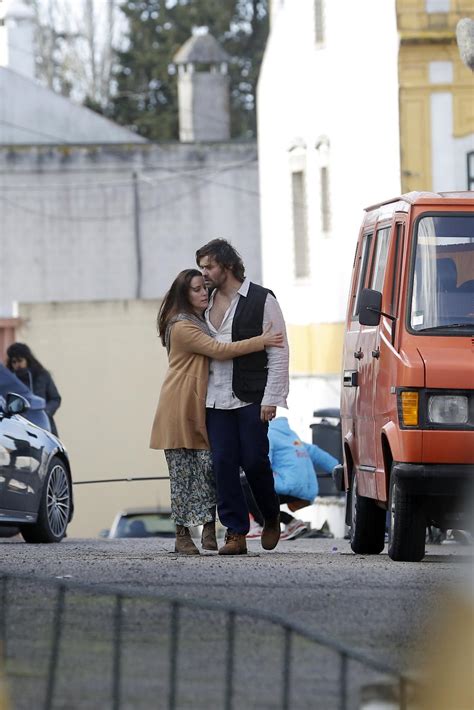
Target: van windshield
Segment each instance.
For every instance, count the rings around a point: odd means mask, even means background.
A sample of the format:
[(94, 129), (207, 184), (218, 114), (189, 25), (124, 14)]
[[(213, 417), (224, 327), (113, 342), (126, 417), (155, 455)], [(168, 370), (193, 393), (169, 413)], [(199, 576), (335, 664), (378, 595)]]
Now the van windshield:
[(412, 277), (412, 294), (410, 318), (411, 329), (416, 332), (444, 332), (454, 334), (474, 332), (474, 215), (448, 215), (440, 216), (426, 215), (418, 221), (416, 237), (416, 252)]

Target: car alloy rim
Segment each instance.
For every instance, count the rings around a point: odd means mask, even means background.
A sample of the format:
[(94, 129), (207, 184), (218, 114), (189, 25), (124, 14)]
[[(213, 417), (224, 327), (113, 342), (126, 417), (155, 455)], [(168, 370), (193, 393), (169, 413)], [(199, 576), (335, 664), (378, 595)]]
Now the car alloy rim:
[(47, 514), (50, 527), (55, 536), (63, 536), (68, 522), (69, 516), (70, 503), (69, 484), (66, 472), (62, 466), (58, 465), (53, 467), (48, 483), (47, 496)]

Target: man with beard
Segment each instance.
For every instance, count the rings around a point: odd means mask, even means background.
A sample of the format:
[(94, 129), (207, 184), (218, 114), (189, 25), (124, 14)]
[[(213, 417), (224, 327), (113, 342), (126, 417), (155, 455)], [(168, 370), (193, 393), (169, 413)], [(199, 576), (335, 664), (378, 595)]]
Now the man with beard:
[(196, 251), (196, 260), (211, 294), (205, 317), (211, 333), (219, 342), (233, 342), (260, 334), (270, 322), (274, 330), (285, 333), (285, 346), (224, 361), (211, 360), (206, 403), (206, 423), (211, 448), (218, 495), (218, 512), (221, 523), (227, 528), (225, 544), (218, 552), (223, 555), (247, 554), (246, 535), (249, 530), (249, 515), (245, 496), (240, 483), (240, 468), (244, 470), (255, 499), (264, 519), (261, 541), (263, 549), (270, 550), (277, 545), (280, 535), (279, 500), (274, 489), (273, 475), (268, 455), (268, 423), (275, 418), (277, 406), (285, 407), (289, 386), (289, 353), (284, 320), (278, 303), (272, 292), (252, 282), (247, 278), (241, 257), (229, 242), (223, 239), (214, 239)]

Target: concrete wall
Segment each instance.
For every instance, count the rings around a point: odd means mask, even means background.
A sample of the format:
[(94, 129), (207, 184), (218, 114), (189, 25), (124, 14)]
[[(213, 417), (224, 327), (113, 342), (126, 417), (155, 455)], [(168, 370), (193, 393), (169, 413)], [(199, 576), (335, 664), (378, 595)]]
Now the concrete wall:
[[(79, 303), (21, 304), (19, 314), (24, 323), (17, 332), (18, 340), (28, 343), (39, 359), (52, 373), (63, 400), (56, 417), (59, 434), (69, 453), (75, 481), (124, 477), (168, 475), (164, 454), (148, 449), (151, 426), (167, 364), (166, 352), (157, 338), (155, 322), (159, 301), (124, 301)], [(116, 512), (122, 508), (144, 505), (169, 505), (169, 481), (144, 482), (114, 483), (75, 486), (75, 517), (69, 529), (69, 536), (95, 537), (101, 529), (109, 528)]]
[(43, 87), (31, 79), (5, 67), (0, 67), (0, 144), (46, 144), (90, 142), (129, 142), (140, 143), (147, 142), (144, 138), (84, 107), (79, 105), (47, 88)]
[[(161, 298), (180, 269), (194, 266), (195, 250), (208, 240), (218, 236), (230, 239), (242, 254), (250, 277), (260, 282), (261, 265), (257, 152), (255, 143), (133, 145), (0, 147), (0, 203), (1, 217), (0, 308), (8, 316), (12, 301), (33, 302), (151, 298)], [(134, 171), (137, 175), (137, 185), (133, 180)]]

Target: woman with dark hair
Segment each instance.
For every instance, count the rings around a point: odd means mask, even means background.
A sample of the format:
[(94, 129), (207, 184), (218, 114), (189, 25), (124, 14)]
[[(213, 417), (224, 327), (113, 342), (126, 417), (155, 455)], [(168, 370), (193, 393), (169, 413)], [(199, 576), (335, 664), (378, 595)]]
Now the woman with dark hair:
[(205, 424), (206, 416), (205, 407), (208, 377), (209, 358), (224, 360), (264, 350), (266, 346), (281, 347), (283, 342), (282, 333), (270, 334), (271, 326), (259, 336), (229, 344), (221, 343), (211, 337), (203, 315), (208, 303), (208, 293), (201, 273), (195, 269), (187, 269), (178, 274), (162, 303), (157, 320), (158, 331), (162, 344), (167, 348), (169, 365), (162, 388), (152, 429), (150, 447), (164, 450), (169, 472), (172, 516), (176, 524), (176, 552), (184, 554), (200, 554), (191, 538), (189, 527), (203, 524), (202, 549), (217, 550), (215, 527), (216, 493), (209, 442)]
[(23, 343), (16, 342), (9, 346), (7, 350), (7, 366), (18, 378), (24, 384), (36, 395), (43, 398), (46, 403), (45, 410), (51, 425), (51, 430), (53, 434), (58, 435), (57, 429), (54, 421), (53, 416), (61, 404), (61, 398), (53, 379), (51, 375), (36, 358), (29, 347)]

